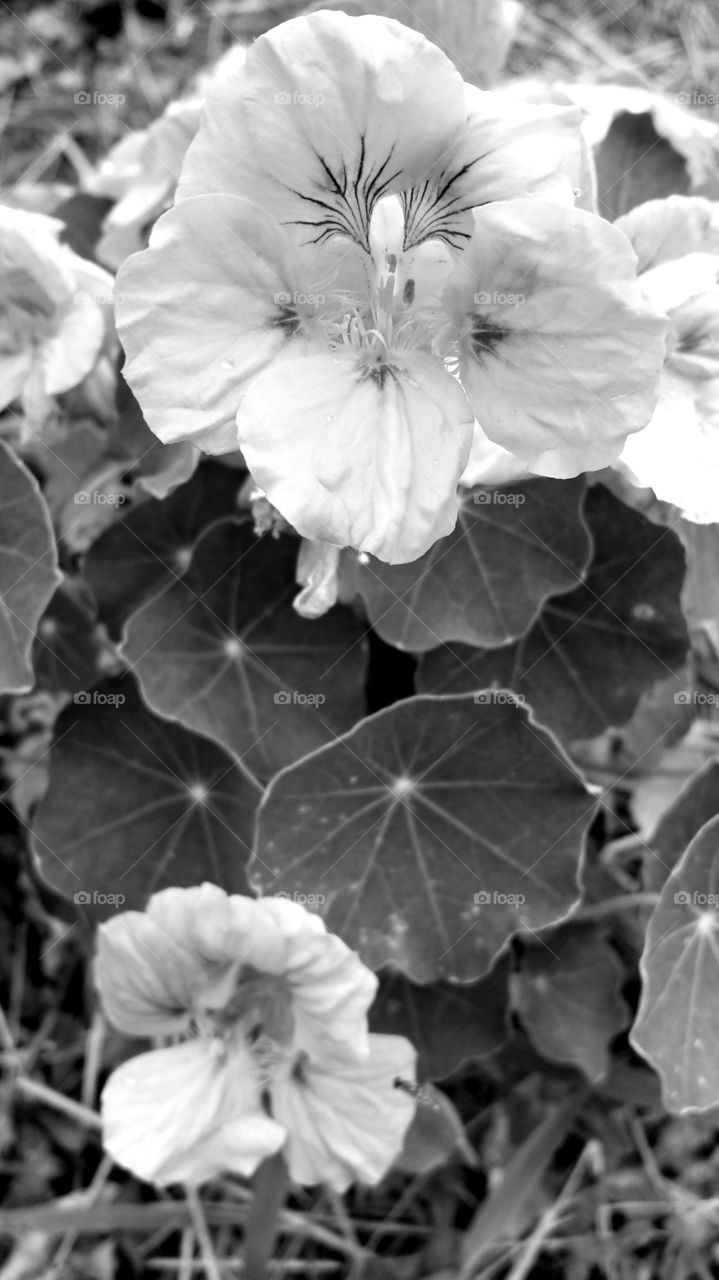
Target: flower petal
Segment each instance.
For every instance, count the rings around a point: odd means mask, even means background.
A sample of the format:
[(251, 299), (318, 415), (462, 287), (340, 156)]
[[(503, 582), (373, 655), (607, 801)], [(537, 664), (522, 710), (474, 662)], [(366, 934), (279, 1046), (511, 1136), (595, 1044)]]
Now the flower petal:
[(419, 31), (439, 47), (451, 58), (466, 80), (485, 86), (496, 81), (501, 73), (522, 12), (520, 5), (512, 0), (426, 0), (315, 0), (309, 10), (338, 9), (351, 14), (375, 13), (390, 16)]
[(296, 1028), (296, 1042), (308, 1051), (331, 1042), (349, 1056), (364, 1057), (368, 1053), (367, 1014), (377, 991), (377, 977), (340, 938), (327, 932), (323, 921), (321, 932), (308, 926), (308, 920), (320, 920), (299, 905), (279, 898), (264, 903), (273, 913), (288, 940), (288, 951), (284, 973), (291, 986)]
[(35, 362), (33, 351), (29, 348), (14, 353), (2, 353), (0, 360), (0, 409), (4, 409), (19, 397)]
[(300, 616), (307, 618), (316, 618), (324, 616), (337, 601), (338, 593), (338, 574), (341, 549), (326, 542), (303, 539), (299, 549), (296, 570), (296, 580), (304, 589), (294, 598), (293, 607)]
[(205, 196), (186, 201), (163, 216), (155, 226), (148, 249), (130, 258), (119, 270), (116, 295), (118, 327), (127, 357), (124, 373), (137, 395), (150, 426), (164, 443), (186, 438), (210, 452), (221, 453), (236, 449), (235, 415), (246, 380), (289, 349), (304, 350), (302, 318), (289, 305), (298, 293), (311, 296), (310, 284), (297, 278), (297, 269), (286, 234), (259, 207), (233, 196)]
[(487, 436), (526, 462), (531, 471), (560, 478), (603, 467), (618, 457), (628, 433), (645, 426), (655, 406), (667, 321), (643, 297), (635, 277), (635, 257), (625, 237), (595, 215), (539, 201), (511, 201), (475, 211), (476, 235), (459, 262), (448, 290), (449, 305), (454, 309), (460, 332), (460, 377), (476, 416)]
[(662, 375), (659, 403), (650, 423), (646, 428), (628, 438), (618, 465), (633, 483), (643, 488), (651, 488), (659, 500), (673, 504), (690, 521), (702, 524), (719, 523), (719, 379), (693, 381), (666, 369)]
[(32, 281), (34, 295), (38, 289), (44, 297), (33, 297), (33, 303), (39, 302), (43, 310), (51, 310), (48, 304), (61, 305), (72, 292), (72, 277), (70, 272), (66, 247), (59, 243), (59, 237), (64, 227), (60, 220), (46, 215), (0, 205), (0, 240), (2, 244), (2, 261), (1, 268), (4, 300), (8, 291), (12, 297), (14, 281), (20, 281), (24, 275)]
[(688, 111), (676, 102), (684, 100), (683, 95), (674, 95), (674, 99), (641, 87), (610, 83), (563, 82), (555, 85), (555, 89), (568, 97), (586, 113), (582, 126), (588, 140), (593, 147), (605, 138), (615, 118), (622, 113), (639, 114), (650, 113), (656, 132), (667, 141), (685, 160), (692, 190), (714, 180), (716, 164), (716, 143), (719, 132), (717, 124), (707, 119), (697, 111)]
[[(218, 886), (205, 881), (202, 885), (183, 888), (170, 888), (157, 892), (150, 898), (146, 910), (147, 916), (165, 932), (174, 942), (202, 961), (218, 964), (234, 964), (238, 959), (238, 933), (232, 905), (234, 899)], [(246, 898), (247, 904), (256, 905), (254, 899)]]
[(341, 939), (328, 932), (323, 919), (300, 904), (278, 895), (255, 901), (234, 896), (230, 899), (238, 929), (244, 940), (243, 957), (245, 963), (262, 972), (282, 976), (289, 985), (295, 1025), (295, 1039), (297, 1046), (313, 1052), (320, 1046), (333, 1045), (336, 1052), (359, 1058), (368, 1053), (367, 1013), (377, 990), (377, 978)]
[(377, 368), (377, 377), (350, 351), (285, 362), (279, 378), (271, 369), (251, 382), (238, 415), (238, 442), (254, 477), (283, 516), (304, 536), (370, 552), (391, 563), (412, 561), (453, 528), (457, 517), (456, 486), (468, 458), (472, 434), (472, 416), (458, 382), (429, 359), (414, 353), (402, 361), (402, 370)]
[[(57, 331), (43, 346), (40, 360), (45, 391), (51, 395), (57, 395), (78, 385), (91, 370), (100, 352), (105, 333), (105, 321), (101, 307), (95, 299), (84, 293), (76, 293), (60, 311)], [(111, 282), (108, 277), (108, 301), (111, 296)]]
[(666, 312), (671, 312), (701, 295), (718, 299), (717, 276), (719, 269), (719, 257), (714, 254), (697, 252), (665, 262), (644, 272), (640, 279), (643, 294), (652, 304)]
[(673, 195), (664, 199), (652, 200), (636, 207), (616, 220), (614, 226), (628, 237), (637, 256), (639, 274), (666, 263), (683, 257), (688, 254), (719, 253), (719, 204), (699, 197), (687, 197)]
[(406, 246), (415, 245), (432, 238), (439, 238), (456, 248), (463, 248), (473, 234), (472, 208), (495, 201), (534, 196), (572, 206), (582, 167), (580, 116), (578, 109), (524, 103), (509, 94), (482, 91), (466, 85), (467, 123), (457, 142), (418, 186), (402, 195), (407, 223)]
[(369, 219), (376, 200), (420, 180), (451, 144), (464, 123), (463, 81), (449, 60), (424, 37), (395, 21), (372, 16), (350, 18), (342, 13), (322, 12), (285, 22), (259, 38), (249, 50), (244, 71), (210, 92), (203, 122), (186, 158), (177, 198), (213, 191), (227, 191), (255, 199), (284, 223), (293, 223), (308, 241), (318, 242), (335, 233), (348, 236), (368, 252)]
[(286, 1157), (291, 1178), (302, 1186), (325, 1182), (341, 1193), (356, 1181), (375, 1185), (384, 1175), (400, 1152), (416, 1107), (413, 1098), (393, 1084), (398, 1078), (411, 1083), (415, 1080), (416, 1052), (403, 1036), (371, 1035), (369, 1059), (356, 1064), (330, 1058), (308, 1064), (298, 1072), (286, 1072), (277, 1078), (272, 1090), (273, 1112), (287, 1131)]
[(171, 936), (154, 920), (144, 912), (127, 911), (101, 925), (98, 931), (95, 973), (96, 983), (106, 1015), (115, 1026), (130, 1035), (147, 1036), (179, 1032), (188, 1025), (196, 995), (220, 967), (206, 963), (186, 945)]
[(367, 1012), (376, 992), (377, 978), (343, 942), (327, 931), (323, 919), (300, 904), (280, 896), (257, 899), (241, 895), (228, 895), (216, 886), (204, 883), (201, 887), (164, 890), (152, 896), (146, 914), (153, 926), (161, 928), (169, 943), (195, 958), (193, 997), (202, 1000), (203, 1007), (219, 1007), (231, 997), (243, 968), (285, 979), (289, 986), (298, 1042), (305, 1049), (330, 1042), (356, 1056), (367, 1053)]
[(234, 1048), (224, 1058), (220, 1041), (197, 1040), (137, 1056), (121, 1065), (108, 1079), (101, 1098), (104, 1144), (115, 1161), (141, 1179), (161, 1186), (182, 1182), (196, 1185), (227, 1171), (250, 1176), (262, 1160), (280, 1150), (285, 1140), (285, 1130), (261, 1110), (259, 1084), (250, 1053)]
[(481, 485), (502, 485), (528, 478), (532, 474), (525, 463), (507, 450), (491, 441), (475, 420), (471, 453), (465, 470), (460, 480), (460, 485), (469, 488)]
[[(104, 299), (108, 316), (113, 279), (102, 269), (81, 259), (67, 246), (57, 240), (63, 224), (51, 217), (0, 206), (0, 293), (3, 303), (0, 318), (0, 342), (2, 365), (0, 397), (5, 405), (20, 395), (32, 421), (41, 427), (51, 405), (47, 397), (75, 388), (91, 371), (107, 333), (100, 295)], [(25, 365), (26, 379), (20, 376)]]

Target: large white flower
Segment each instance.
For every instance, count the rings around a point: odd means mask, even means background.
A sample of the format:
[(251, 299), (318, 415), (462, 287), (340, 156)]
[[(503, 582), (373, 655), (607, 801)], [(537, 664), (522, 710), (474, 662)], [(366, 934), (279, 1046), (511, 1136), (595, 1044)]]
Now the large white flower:
[(81, 258), (59, 240), (64, 225), (58, 220), (41, 214), (0, 206), (0, 410), (18, 402), (31, 432), (41, 428), (53, 409), (53, 398), (74, 388), (92, 371), (104, 347), (109, 343), (113, 281), (106, 271)]
[(321, 918), (283, 898), (250, 899), (205, 884), (198, 888), (165, 890), (152, 896), (145, 912), (126, 912), (99, 928), (96, 980), (107, 1017), (121, 1030), (136, 1036), (172, 1036), (179, 1042), (132, 1058), (111, 1074), (102, 1095), (104, 1143), (115, 1160), (144, 1179), (162, 1185), (177, 1182), (199, 1183), (227, 1171), (249, 1175), (264, 1158), (283, 1148), (292, 1179), (306, 1185), (324, 1181), (342, 1191), (354, 1181), (377, 1182), (399, 1153), (414, 1110), (413, 1100), (393, 1085), (397, 1078), (414, 1080), (415, 1052), (404, 1037), (369, 1035), (366, 1014), (376, 992), (376, 978), (339, 939), (327, 933)]
[(578, 116), (572, 108), (535, 107), (465, 85), (448, 59), (422, 36), (390, 20), (325, 12), (284, 24), (254, 43), (241, 74), (228, 78), (209, 95), (204, 121), (186, 157), (176, 206), (158, 222), (147, 252), (131, 259), (120, 272), (118, 317), (127, 355), (126, 372), (153, 430), (165, 441), (189, 438), (212, 453), (241, 448), (252, 474), (273, 505), (304, 537), (369, 552), (389, 562), (413, 561), (455, 526), (458, 484), (470, 459), (475, 419), (488, 438), (543, 474), (566, 476), (615, 460), (628, 433), (646, 424), (662, 355), (662, 323), (638, 293), (633, 256), (624, 238), (599, 219), (571, 208), (580, 161)]
[(616, 225), (629, 237), (639, 258), (640, 283), (647, 296), (668, 312), (670, 327), (657, 407), (648, 427), (627, 439), (620, 460), (620, 469), (638, 486), (653, 489), (657, 497), (676, 506), (687, 519), (699, 523), (719, 523), (719, 259), (719, 205), (700, 198), (672, 197), (645, 203), (618, 220)]

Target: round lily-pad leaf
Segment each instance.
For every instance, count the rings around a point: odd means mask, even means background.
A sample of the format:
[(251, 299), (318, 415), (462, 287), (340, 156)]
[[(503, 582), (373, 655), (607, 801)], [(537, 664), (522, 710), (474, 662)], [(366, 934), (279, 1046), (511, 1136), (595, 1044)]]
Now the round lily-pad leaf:
[(102, 916), (119, 907), (142, 907), (151, 893), (163, 887), (192, 885), (209, 880), (232, 892), (248, 892), (246, 870), (251, 848), (253, 821), (260, 793), (257, 784), (216, 744), (177, 725), (158, 719), (144, 706), (130, 675), (77, 695), (60, 718), (50, 760), (49, 787), (33, 823), (32, 847), (43, 876), (55, 889)]
[(154, 710), (216, 740), (259, 775), (268, 776), (352, 726), (363, 715), (366, 666), (364, 630), (349, 609), (339, 606), (317, 621), (301, 618), (291, 606), (298, 589), (295, 581), (296, 539), (255, 536), (250, 517), (216, 523), (198, 542), (190, 567), (182, 579), (174, 578), (129, 620), (123, 652), (138, 676), (145, 697)]
[(318, 907), (331, 927), (374, 968), (390, 962), (418, 983), (446, 977), (470, 982), (483, 976), (512, 933), (556, 922), (567, 914), (576, 900), (578, 868), (594, 804), (583, 783), (552, 738), (506, 693), (477, 702), (473, 697), (411, 698), (362, 721), (353, 731), (282, 772), (270, 784), (260, 810), (253, 878), (263, 886), (273, 885)]

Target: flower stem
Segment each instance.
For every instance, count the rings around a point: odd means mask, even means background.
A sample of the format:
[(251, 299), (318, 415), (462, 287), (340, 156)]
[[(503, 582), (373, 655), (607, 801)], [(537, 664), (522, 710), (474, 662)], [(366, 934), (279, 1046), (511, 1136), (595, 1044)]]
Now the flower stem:
[(201, 1201), (196, 1187), (187, 1185), (185, 1189), (186, 1199), (205, 1271), (206, 1280), (222, 1280), (221, 1271), (214, 1250)]
[(263, 1161), (252, 1181), (253, 1198), (245, 1224), (245, 1280), (266, 1280), (268, 1273), (268, 1265), (271, 1259), (280, 1212), (284, 1204), (289, 1178), (284, 1158), (281, 1152)]

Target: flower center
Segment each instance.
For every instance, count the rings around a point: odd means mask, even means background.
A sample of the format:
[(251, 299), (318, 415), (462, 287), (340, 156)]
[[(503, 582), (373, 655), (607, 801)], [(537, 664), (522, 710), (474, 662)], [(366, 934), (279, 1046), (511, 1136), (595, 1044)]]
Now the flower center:
[(241, 1046), (250, 1052), (256, 1068), (263, 1105), (268, 1114), (272, 1114), (272, 1088), (279, 1072), (288, 1072), (295, 1083), (306, 1083), (306, 1071), (309, 1061), (307, 1053), (297, 1047), (290, 983), (283, 977), (260, 972), (247, 965), (241, 970), (236, 987), (225, 1004), (217, 1008), (204, 1008), (197, 1019), (198, 1030), (212, 1037), (221, 1060), (226, 1061), (231, 1055), (233, 1046)]
[(200, 1019), (201, 1028), (226, 1040), (239, 1035), (250, 1048), (270, 1044), (284, 1050), (293, 1043), (295, 1024), (289, 983), (282, 977), (258, 972), (249, 965), (241, 970), (237, 986), (229, 999), (222, 1007), (203, 1010)]

